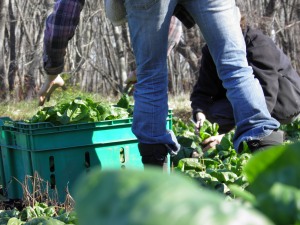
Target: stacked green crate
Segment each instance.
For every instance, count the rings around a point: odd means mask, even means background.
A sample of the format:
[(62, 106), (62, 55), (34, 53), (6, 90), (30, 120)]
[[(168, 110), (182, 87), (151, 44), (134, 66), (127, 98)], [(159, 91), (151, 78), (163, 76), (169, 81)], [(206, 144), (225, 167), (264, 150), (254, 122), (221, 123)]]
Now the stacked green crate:
[[(58, 194), (60, 201), (64, 201), (66, 194), (66, 189), (72, 195), (73, 185), (78, 176), (82, 173), (88, 173), (92, 167), (98, 167), (103, 170), (112, 169), (143, 169), (143, 166), (137, 145), (137, 139), (131, 130), (132, 122), (132, 118), (127, 119), (111, 120), (92, 123), (85, 123), (59, 126), (55, 126), (48, 122), (30, 124), (22, 122), (8, 121), (2, 126), (1, 139), (0, 141), (3, 160), (4, 178), (4, 182), (7, 187), (7, 197), (11, 199), (18, 199), (23, 197), (23, 190), (22, 185), (25, 181), (27, 176), (33, 176), (36, 171), (40, 178), (47, 182), (48, 193), (52, 196)], [(167, 128), (172, 129), (172, 113), (170, 109), (167, 121)]]

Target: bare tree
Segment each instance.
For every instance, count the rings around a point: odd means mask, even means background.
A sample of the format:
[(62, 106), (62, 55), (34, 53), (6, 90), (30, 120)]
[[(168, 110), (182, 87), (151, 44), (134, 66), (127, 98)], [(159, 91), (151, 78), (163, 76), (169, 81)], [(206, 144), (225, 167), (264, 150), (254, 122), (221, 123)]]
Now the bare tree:
[(5, 42), (5, 31), (7, 19), (7, 12), (9, 1), (7, 0), (1, 0), (0, 3), (0, 55), (2, 59), (1, 61), (0, 59), (0, 98), (5, 100), (8, 89), (7, 76), (7, 72), (5, 64), (5, 59), (7, 58), (7, 54), (4, 48)]
[[(65, 59), (65, 66), (63, 75), (68, 85), (75, 86), (82, 91), (95, 92), (105, 95), (119, 95), (124, 89), (124, 82), (128, 72), (136, 68), (134, 55), (131, 46), (129, 33), (127, 24), (120, 27), (114, 27), (105, 15), (103, 1), (92, 0), (86, 2), (80, 18), (80, 23), (73, 38), (69, 42)], [(0, 100), (13, 100), (32, 99), (36, 94), (44, 79), (45, 73), (42, 66), (42, 57), (43, 39), (46, 17), (52, 10), (55, 1), (49, 0), (1, 0), (0, 5), (0, 58)], [(237, 0), (241, 10), (248, 18), (248, 23), (252, 26), (262, 29), (264, 33), (271, 36), (279, 47), (290, 57), (294, 66), (299, 72), (300, 66), (300, 60), (298, 56), (300, 52), (300, 5), (299, 0)], [(201, 49), (205, 42), (198, 27), (196, 26), (191, 29), (184, 28), (181, 41), (168, 58), (169, 78), (169, 93), (178, 94), (182, 92), (189, 93), (197, 79), (200, 59), (201, 59)]]
[[(14, 14), (13, 8), (14, 0), (9, 0), (9, 22), (10, 20), (9, 29), (9, 36), (10, 56), (10, 60), (8, 73), (9, 93), (12, 94), (15, 88), (15, 79), (17, 70), (16, 45), (16, 35), (15, 33), (17, 22), (16, 18)], [(10, 95), (6, 96), (9, 97), (10, 97)]]

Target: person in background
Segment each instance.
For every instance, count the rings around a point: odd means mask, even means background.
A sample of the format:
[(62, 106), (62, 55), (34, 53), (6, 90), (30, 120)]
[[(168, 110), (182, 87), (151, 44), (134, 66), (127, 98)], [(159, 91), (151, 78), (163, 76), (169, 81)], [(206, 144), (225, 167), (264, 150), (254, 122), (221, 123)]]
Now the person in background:
[[(254, 76), (259, 82), (263, 90), (268, 110), (272, 116), (282, 124), (287, 124), (292, 122), (299, 116), (300, 110), (300, 78), (298, 73), (294, 70), (288, 57), (276, 45), (269, 36), (263, 34), (260, 30), (247, 26), (245, 15), (241, 20), (241, 28), (245, 39), (247, 58), (248, 64), (252, 67)], [(214, 147), (221, 142), (222, 137), (236, 126), (234, 118), (233, 109), (226, 95), (226, 90), (223, 86), (215, 65), (207, 45), (202, 48), (202, 56), (198, 79), (190, 96), (193, 118), (196, 122), (196, 129), (200, 129), (200, 123), (206, 119), (213, 123), (218, 123), (220, 135), (211, 137), (203, 141), (204, 151)], [(264, 139), (258, 142), (260, 148), (253, 149), (253, 145), (250, 145), (250, 149), (256, 150), (265, 148), (275, 141), (271, 139)]]
[[(80, 19), (80, 15), (85, 3), (85, 0), (60, 0), (55, 3), (54, 8), (50, 15), (47, 17), (45, 26), (44, 35), (43, 62), (43, 67), (47, 75), (43, 84), (38, 93), (38, 100), (39, 106), (43, 106), (46, 101), (48, 101), (52, 93), (56, 88), (64, 86), (64, 81), (59, 74), (64, 70), (64, 58), (66, 54), (66, 49), (70, 40), (72, 39)], [(181, 33), (181, 24), (174, 18), (168, 22), (168, 30), (170, 27), (170, 37), (168, 49), (168, 53), (178, 43)], [(187, 28), (192, 27), (195, 23), (193, 19), (179, 3), (174, 9), (172, 15), (176, 16)], [(117, 10), (122, 10), (123, 6), (123, 1), (108, 0), (110, 1), (106, 1), (106, 5), (114, 7), (109, 15), (113, 16), (116, 19), (113, 24), (122, 24), (122, 21), (127, 21), (121, 15), (125, 15)], [(163, 162), (159, 153), (155, 155), (155, 159), (150, 162), (150, 164), (162, 166), (165, 159), (165, 154)], [(181, 147), (177, 142), (176, 148), (177, 150)], [(163, 132), (167, 130), (165, 125)], [(164, 123), (166, 123), (166, 118), (164, 118)], [(157, 156), (160, 160), (155, 160)], [(133, 120), (137, 121), (136, 116)], [(152, 46), (151, 48), (156, 48), (156, 46)], [(171, 135), (171, 132), (165, 135)], [(146, 160), (142, 157), (142, 161)], [(133, 2), (135, 5), (137, 2)], [(158, 129), (160, 129), (159, 125)]]
[[(170, 22), (177, 5), (181, 5), (198, 25), (208, 46), (220, 77), (227, 92), (227, 96), (232, 106), (235, 120), (237, 126), (234, 139), (234, 145), (237, 150), (243, 141), (249, 142), (253, 140), (259, 140), (269, 137), (278, 136), (276, 131), (279, 127), (279, 122), (270, 116), (261, 87), (252, 74), (252, 68), (247, 64), (245, 44), (239, 24), (236, 19), (237, 11), (235, 0), (217, 0), (211, 1), (203, 0), (128, 0), (122, 1), (112, 0), (120, 3), (124, 2), (132, 46), (134, 51), (137, 68), (137, 81), (134, 94), (135, 104), (133, 116), (132, 130), (139, 142), (138, 146), (144, 166), (149, 165), (163, 166), (168, 153), (172, 156), (177, 155), (181, 148), (173, 132), (166, 129), (168, 109), (168, 98), (167, 93), (168, 83), (167, 68), (168, 34)], [(80, 13), (84, 5), (84, 0), (62, 0), (56, 2), (53, 13), (47, 17), (44, 41), (44, 68), (48, 75), (42, 88), (39, 94), (40, 105), (48, 98), (48, 93), (54, 85), (60, 85), (58, 75), (63, 69), (65, 52), (68, 42), (72, 37), (79, 20)], [(279, 140), (276, 144), (282, 144)]]

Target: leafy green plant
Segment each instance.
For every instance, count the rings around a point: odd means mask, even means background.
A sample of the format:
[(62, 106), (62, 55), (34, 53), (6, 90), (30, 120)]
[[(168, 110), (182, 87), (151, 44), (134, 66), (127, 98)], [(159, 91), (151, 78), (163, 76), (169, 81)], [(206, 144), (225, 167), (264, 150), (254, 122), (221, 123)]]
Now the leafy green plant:
[(196, 148), (200, 150), (203, 149), (201, 145), (202, 141), (211, 136), (219, 135), (218, 134), (219, 125), (215, 123), (213, 124), (206, 120), (201, 128), (200, 127), (199, 135), (195, 135), (195, 127), (193, 123), (187, 123), (183, 121), (180, 118), (174, 117), (172, 123), (173, 121), (172, 129), (180, 144), (185, 147), (191, 147)]
[(202, 157), (194, 159), (184, 159), (180, 160), (178, 165), (175, 169), (175, 171), (179, 171), (195, 179), (203, 186), (207, 188), (213, 189), (223, 193), (227, 195), (232, 195), (228, 186), (232, 184), (235, 184), (243, 188), (247, 187), (248, 183), (243, 173), (243, 167), (251, 157), (251, 154), (247, 153), (237, 154), (234, 149), (221, 150), (215, 149), (210, 152), (206, 152)]
[[(30, 119), (26, 122), (32, 123), (45, 122), (50, 122), (56, 125), (61, 125), (79, 123), (92, 122), (96, 122), (106, 120), (110, 120), (128, 118), (129, 114), (127, 109), (100, 102), (95, 102), (91, 99), (87, 98), (83, 99), (78, 97), (71, 101), (66, 103), (57, 104), (53, 106), (49, 107), (45, 107), (40, 110)], [(125, 99), (122, 106), (124, 106)]]
[(75, 211), (67, 212), (64, 210), (57, 210), (57, 207), (53, 206), (49, 206), (44, 203), (36, 203), (33, 207), (29, 206), (25, 207), (23, 210), (19, 211), (17, 209), (0, 211), (0, 225), (55, 225), (74, 224), (78, 224), (77, 214)]
[(186, 124), (180, 119), (175, 119), (173, 128), (180, 144), (186, 147), (192, 147), (197, 148), (200, 153), (201, 158), (188, 158), (180, 160), (174, 171), (179, 171), (193, 178), (203, 186), (207, 188), (213, 189), (230, 196), (231, 194), (230, 190), (228, 186), (233, 184), (237, 184), (241, 187), (245, 188), (248, 184), (242, 172), (243, 171), (243, 167), (251, 157), (251, 153), (247, 151), (240, 153), (236, 152), (233, 146), (233, 141), (234, 131), (229, 132), (222, 138), (221, 143), (214, 148), (212, 148), (205, 152), (202, 152), (201, 142), (207, 138), (218, 135), (218, 131), (219, 127), (218, 124), (213, 124), (206, 120), (200, 130), (198, 135), (195, 134), (194, 129), (194, 123)]
[[(289, 144), (281, 146), (277, 146), (261, 152), (254, 154), (245, 166), (244, 171), (246, 178), (250, 184), (243, 192), (238, 190), (240, 189), (236, 186), (230, 187), (236, 195), (252, 203), (255, 207), (266, 215), (277, 224), (300, 224), (300, 184), (299, 180), (300, 174), (300, 166), (299, 162), (300, 154), (300, 143), (293, 144)], [(247, 198), (247, 196), (252, 196), (251, 198)]]
[(284, 131), (286, 136), (286, 143), (292, 143), (296, 142), (300, 140), (300, 119), (297, 120), (291, 123), (283, 125), (280, 126), (280, 129)]
[(148, 167), (145, 171), (131, 170), (118, 171), (120, 170), (102, 171), (95, 169), (90, 171), (88, 175), (78, 180), (74, 198), (76, 202), (76, 208), (80, 225), (116, 224), (133, 225), (163, 225), (167, 224), (178, 225), (192, 225), (196, 224), (225, 225), (237, 224), (242, 225), (246, 224), (267, 225), (273, 223), (256, 210), (239, 204), (236, 202), (226, 201), (224, 196), (206, 189), (199, 189), (198, 184), (193, 180), (180, 174), (173, 173), (169, 175), (162, 173), (160, 169)]
[(19, 212), (17, 209), (14, 209), (10, 210), (0, 210), (0, 225), (6, 225), (10, 219), (18, 216)]
[(206, 139), (212, 136), (214, 136), (218, 135), (218, 133), (219, 125), (216, 123), (211, 124), (213, 123), (211, 123), (207, 120), (205, 120), (202, 127), (200, 128), (199, 135), (201, 139), (200, 140), (201, 142)]
[(123, 94), (117, 103), (117, 106), (123, 108), (128, 109), (130, 104), (130, 99), (128, 94)]

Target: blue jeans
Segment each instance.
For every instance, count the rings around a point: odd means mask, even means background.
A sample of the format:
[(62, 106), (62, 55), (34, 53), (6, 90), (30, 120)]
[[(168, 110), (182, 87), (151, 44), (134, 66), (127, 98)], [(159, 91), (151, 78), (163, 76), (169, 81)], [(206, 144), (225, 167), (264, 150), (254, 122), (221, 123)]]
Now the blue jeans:
[(261, 138), (268, 135), (275, 129), (279, 128), (279, 122), (272, 118), (267, 109), (262, 89), (258, 81), (252, 74), (252, 68), (247, 64), (245, 44), (236, 14), (235, 0), (125, 0), (129, 29), (137, 66), (137, 82), (134, 95), (135, 101), (132, 130), (141, 143), (150, 144), (160, 143), (175, 147), (176, 141), (166, 129), (166, 121), (168, 110), (168, 94), (167, 47), (169, 26), (172, 14), (177, 3), (181, 3), (193, 17), (198, 25), (207, 43), (217, 68), (219, 76), (227, 90), (227, 97), (232, 105), (237, 128), (234, 140), (235, 149), (237, 149), (241, 142)]

